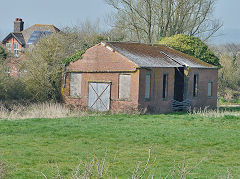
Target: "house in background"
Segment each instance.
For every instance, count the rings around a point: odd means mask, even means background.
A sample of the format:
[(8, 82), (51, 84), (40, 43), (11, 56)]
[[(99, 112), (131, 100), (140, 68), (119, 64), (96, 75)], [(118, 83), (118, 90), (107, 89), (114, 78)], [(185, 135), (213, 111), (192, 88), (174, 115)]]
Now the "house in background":
[(217, 104), (217, 90), (218, 68), (193, 57), (180, 52), (168, 47), (161, 45), (143, 44), (139, 43), (121, 42), (108, 42), (98, 44), (88, 49), (81, 59), (75, 62), (70, 63), (66, 70), (63, 80), (62, 93), (64, 99), (66, 103), (75, 106), (81, 106), (92, 110), (103, 111), (114, 110), (112, 111), (137, 110), (146, 109), (151, 112), (158, 113), (165, 113), (190, 107), (193, 108), (202, 108), (206, 107), (215, 108)]
[(12, 54), (10, 58), (8, 59), (10, 68), (9, 71), (12, 76), (16, 76), (18, 72), (18, 68), (17, 67), (20, 60), (24, 59), (24, 54), (23, 52), (29, 48), (34, 46), (38, 41), (39, 40), (45, 36), (54, 33), (61, 31), (53, 25), (36, 24), (24, 30), (24, 23), (22, 19), (20, 18), (16, 18), (14, 22), (14, 32), (9, 33), (3, 40), (2, 43), (6, 48), (10, 54)]

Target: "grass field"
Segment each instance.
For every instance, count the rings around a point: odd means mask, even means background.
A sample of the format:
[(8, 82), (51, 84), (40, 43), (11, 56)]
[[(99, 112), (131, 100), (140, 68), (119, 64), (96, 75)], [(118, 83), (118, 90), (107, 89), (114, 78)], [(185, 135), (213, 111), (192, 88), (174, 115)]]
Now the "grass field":
[(230, 176), (240, 177), (240, 117), (236, 115), (224, 115), (220, 117), (207, 117), (196, 114), (192, 115), (179, 113), (181, 114), (153, 115), (129, 115), (125, 114), (82, 116), (84, 117), (53, 119), (35, 119), (13, 120), (0, 120), (0, 174), (7, 178), (37, 178), (56, 177), (71, 178), (79, 163), (90, 162), (96, 157), (100, 162), (106, 160), (104, 167), (106, 178), (131, 178), (134, 170), (141, 163), (139, 173), (143, 171), (148, 158), (148, 150), (152, 146), (151, 155), (148, 167), (143, 178), (147, 178), (150, 175), (154, 175), (154, 178), (159, 178), (167, 176), (170, 171), (177, 170), (181, 171), (192, 170), (187, 178), (216, 178)]

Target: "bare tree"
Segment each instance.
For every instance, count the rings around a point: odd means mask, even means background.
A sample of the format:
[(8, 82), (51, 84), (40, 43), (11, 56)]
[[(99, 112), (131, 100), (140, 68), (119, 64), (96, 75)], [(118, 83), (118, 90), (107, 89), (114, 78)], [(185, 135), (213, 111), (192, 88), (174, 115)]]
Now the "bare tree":
[(208, 39), (216, 33), (222, 25), (220, 21), (212, 17), (212, 13), (214, 8), (215, 0), (104, 0), (117, 11), (116, 12), (113, 17), (114, 17), (113, 27), (118, 30), (124, 31), (127, 40), (137, 41), (142, 42), (147, 42), (151, 43), (159, 40), (161, 37), (170, 36), (181, 33), (193, 36), (197, 36), (204, 40)]

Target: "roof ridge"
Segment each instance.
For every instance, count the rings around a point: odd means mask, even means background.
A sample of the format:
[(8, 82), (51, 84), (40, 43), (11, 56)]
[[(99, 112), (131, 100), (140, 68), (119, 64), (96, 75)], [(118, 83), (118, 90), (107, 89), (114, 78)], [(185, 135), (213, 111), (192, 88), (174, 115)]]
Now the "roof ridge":
[(32, 26), (50, 26), (55, 27), (53, 24), (35, 24)]
[(53, 27), (55, 31), (57, 29), (59, 29), (57, 27), (52, 24), (35, 24), (31, 26), (20, 32), (23, 32), (31, 28), (32, 27), (42, 26), (46, 26)]

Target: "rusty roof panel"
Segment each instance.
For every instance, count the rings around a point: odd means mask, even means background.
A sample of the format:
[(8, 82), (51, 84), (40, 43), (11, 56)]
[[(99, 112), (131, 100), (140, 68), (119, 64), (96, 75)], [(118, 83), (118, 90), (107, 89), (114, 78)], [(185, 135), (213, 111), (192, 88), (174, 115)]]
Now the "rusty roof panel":
[(105, 46), (109, 46), (114, 50), (131, 60), (137, 64), (141, 67), (180, 67), (187, 66), (195, 68), (216, 68), (215, 66), (211, 65), (200, 60), (196, 58), (185, 54), (171, 48), (167, 47), (163, 45), (151, 44), (146, 44), (127, 42), (106, 42)]

